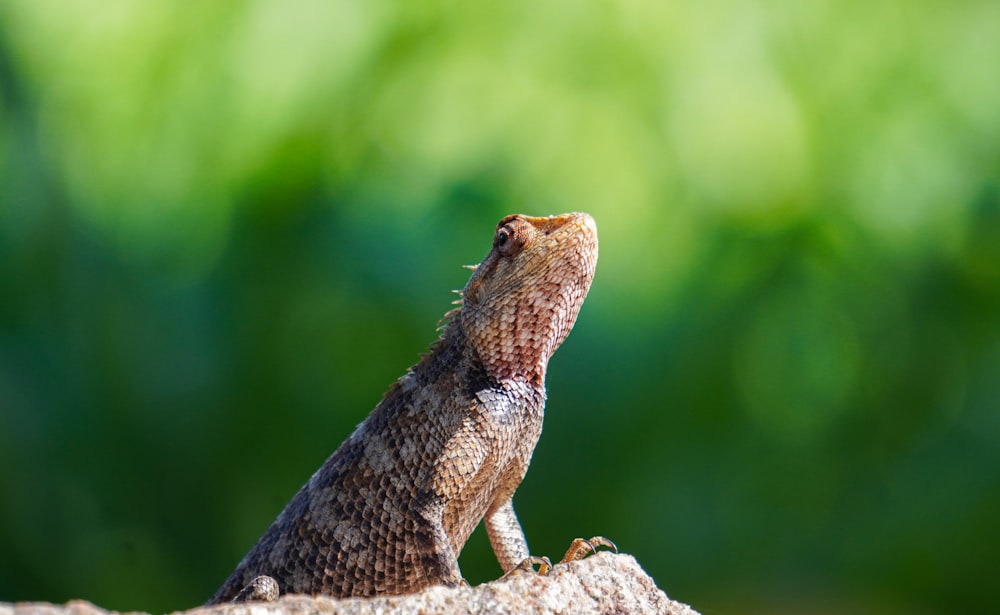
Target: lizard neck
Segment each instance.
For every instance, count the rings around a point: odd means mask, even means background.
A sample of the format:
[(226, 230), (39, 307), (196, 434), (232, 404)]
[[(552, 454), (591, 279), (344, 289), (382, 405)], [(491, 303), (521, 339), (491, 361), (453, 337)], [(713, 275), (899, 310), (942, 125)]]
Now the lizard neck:
[(471, 313), (461, 310), (449, 327), (452, 335), (461, 336), (463, 346), (469, 350), (476, 361), (492, 379), (498, 382), (513, 381), (524, 381), (543, 391), (547, 361), (553, 350), (555, 333), (544, 329), (543, 323), (531, 321), (530, 317), (517, 317), (510, 322), (485, 318), (482, 312)]
[(430, 386), (441, 377), (449, 378), (454, 377), (454, 381), (446, 385), (473, 397), (479, 391), (501, 387), (526, 392), (531, 389), (533, 396), (541, 395), (544, 400), (544, 362), (540, 367), (534, 363), (513, 361), (507, 356), (497, 353), (491, 345), (482, 343), (471, 337), (462, 323), (461, 309), (449, 315), (449, 319), (440, 336), (423, 360), (412, 369), (416, 378), (415, 384), (422, 387)]

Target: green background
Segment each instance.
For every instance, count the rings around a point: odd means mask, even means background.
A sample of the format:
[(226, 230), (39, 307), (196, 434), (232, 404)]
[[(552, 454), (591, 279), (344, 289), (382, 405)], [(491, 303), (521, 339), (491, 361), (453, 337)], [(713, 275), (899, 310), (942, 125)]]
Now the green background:
[[(546, 427), (516, 503), (534, 553), (559, 556), (573, 537), (604, 534), (638, 559), (669, 594), (707, 613), (978, 613), (995, 603), (1000, 521), (1000, 4), (993, 0), (534, 2), (224, 2), (8, 0), (0, 3), (0, 601), (88, 599), (108, 608), (162, 611), (193, 606), (208, 598), (292, 495), (435, 337), (435, 324), (488, 247), (495, 222), (506, 213), (591, 212), (600, 229), (601, 257), (594, 285), (574, 332), (550, 364)], [(500, 573), (479, 529), (462, 555), (463, 573), (476, 584)]]

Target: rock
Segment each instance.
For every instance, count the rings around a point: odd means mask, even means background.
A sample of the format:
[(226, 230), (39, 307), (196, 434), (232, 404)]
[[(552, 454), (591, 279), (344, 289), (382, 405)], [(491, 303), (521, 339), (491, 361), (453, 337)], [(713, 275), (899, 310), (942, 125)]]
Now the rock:
[[(458, 613), (489, 614), (529, 613), (598, 614), (653, 613), (667, 615), (699, 615), (691, 607), (669, 599), (630, 555), (602, 552), (585, 559), (556, 567), (546, 576), (522, 573), (474, 587), (449, 588), (441, 586), (430, 587), (420, 593), (400, 596), (337, 600), (323, 596), (313, 597), (297, 595), (285, 596), (275, 602), (258, 602), (229, 604), (193, 608), (173, 615), (314, 615), (383, 614), (424, 615)], [(108, 615), (112, 613), (84, 601), (72, 601), (64, 605), (41, 603), (0, 604), (0, 615)]]

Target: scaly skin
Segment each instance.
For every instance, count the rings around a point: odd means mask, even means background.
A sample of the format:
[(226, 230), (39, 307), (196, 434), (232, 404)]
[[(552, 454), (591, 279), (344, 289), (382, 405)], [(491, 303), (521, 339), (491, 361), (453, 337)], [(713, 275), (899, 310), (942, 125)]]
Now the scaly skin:
[[(473, 529), (483, 519), (496, 557), (506, 573), (533, 561), (510, 499), (525, 474), (542, 427), (545, 394), (544, 381), (548, 360), (569, 334), (592, 281), (598, 254), (596, 226), (588, 214), (573, 213), (544, 218), (510, 215), (499, 222), (490, 252), (475, 270), (463, 292), (461, 306), (448, 314), (441, 336), (427, 355), (390, 388), (380, 403), (294, 497), (208, 604), (231, 600), (260, 575), (272, 577), (281, 593), (324, 594), (337, 597), (413, 593), (431, 584), (457, 585), (463, 581), (457, 558)], [(259, 590), (257, 580), (242, 596), (274, 596), (269, 578)]]

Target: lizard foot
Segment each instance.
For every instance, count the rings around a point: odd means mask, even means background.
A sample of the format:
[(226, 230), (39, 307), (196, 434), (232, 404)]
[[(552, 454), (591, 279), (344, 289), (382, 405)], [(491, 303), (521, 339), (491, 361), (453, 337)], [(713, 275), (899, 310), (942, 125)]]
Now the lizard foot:
[(588, 555), (597, 553), (597, 547), (605, 547), (618, 554), (617, 546), (610, 540), (601, 536), (596, 536), (587, 540), (580, 538), (574, 539), (571, 544), (565, 555), (559, 563), (562, 564), (582, 559)]
[(518, 565), (507, 571), (501, 578), (506, 578), (514, 574), (529, 572), (536, 573), (534, 566), (538, 566), (537, 574), (542, 575), (546, 575), (552, 567), (551, 559), (545, 557), (529, 556), (521, 561)]
[(278, 599), (279, 593), (279, 589), (277, 581), (273, 578), (269, 576), (258, 576), (251, 580), (249, 584), (245, 587), (233, 598), (232, 602), (261, 601), (272, 602)]

